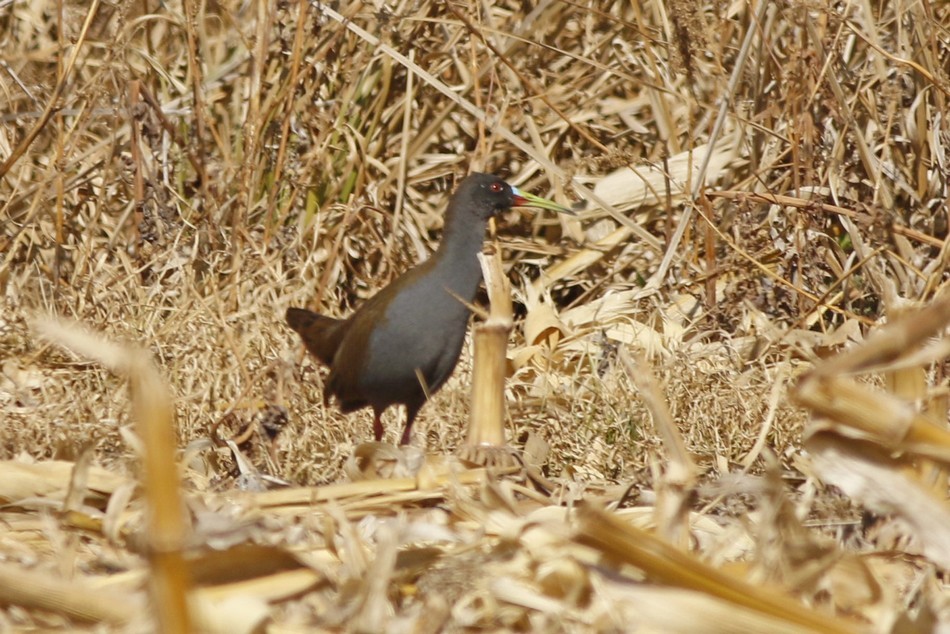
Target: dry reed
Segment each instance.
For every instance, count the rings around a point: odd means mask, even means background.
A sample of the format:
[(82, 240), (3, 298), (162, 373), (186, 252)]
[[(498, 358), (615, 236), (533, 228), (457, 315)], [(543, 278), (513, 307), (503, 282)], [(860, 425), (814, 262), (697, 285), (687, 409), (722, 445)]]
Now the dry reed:
[[(606, 3), (280, 2), (0, 2), (0, 444), (0, 630), (204, 631), (625, 631), (858, 631), (926, 631), (949, 624), (946, 394), (948, 229), (950, 6), (945, 3)], [(421, 414), (411, 452), (369, 443), (369, 419), (323, 406), (321, 373), (280, 319), (289, 304), (342, 316), (435, 248), (448, 189), (470, 169), (498, 172), (522, 188), (580, 207), (576, 220), (509, 212), (493, 230), (516, 301), (505, 392), (509, 441), (525, 465), (472, 470), (451, 456), (464, 443), (472, 370), (469, 356)], [(48, 314), (82, 323), (101, 344), (76, 348), (76, 330), (36, 327)], [(149, 429), (168, 436), (174, 419), (176, 460), (154, 451)]]

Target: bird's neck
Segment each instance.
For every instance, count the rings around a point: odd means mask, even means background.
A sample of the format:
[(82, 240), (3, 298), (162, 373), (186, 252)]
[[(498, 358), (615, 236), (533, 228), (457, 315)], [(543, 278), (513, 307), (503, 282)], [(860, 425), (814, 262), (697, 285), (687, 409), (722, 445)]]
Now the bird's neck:
[(466, 214), (448, 218), (442, 240), (434, 257), (436, 261), (435, 266), (449, 289), (470, 302), (474, 297), (481, 278), (481, 269), (476, 255), (481, 251), (487, 224), (485, 220)]

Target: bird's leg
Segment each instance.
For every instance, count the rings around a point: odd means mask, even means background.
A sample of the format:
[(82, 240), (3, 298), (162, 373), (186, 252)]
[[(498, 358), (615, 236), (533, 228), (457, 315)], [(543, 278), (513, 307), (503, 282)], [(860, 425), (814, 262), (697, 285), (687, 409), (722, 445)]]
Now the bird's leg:
[(415, 418), (421, 406), (421, 405), (406, 404), (406, 409), (407, 419), (400, 443), (402, 445), (406, 445), (410, 444), (412, 426)]
[(381, 420), (382, 411), (374, 409), (374, 419), (373, 426), (375, 438), (377, 442), (381, 441), (384, 433), (384, 430), (382, 425)]

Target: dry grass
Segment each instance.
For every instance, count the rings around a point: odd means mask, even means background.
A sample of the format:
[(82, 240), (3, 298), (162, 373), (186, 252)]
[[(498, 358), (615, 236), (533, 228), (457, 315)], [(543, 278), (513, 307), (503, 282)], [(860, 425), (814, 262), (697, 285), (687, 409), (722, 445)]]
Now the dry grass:
[[(0, 2), (0, 122), (0, 491), (7, 534), (0, 536), (0, 629), (159, 628), (144, 598), (169, 606), (188, 582), (174, 579), (183, 538), (194, 585), (192, 625), (226, 632), (266, 622), (268, 629), (604, 631), (693, 631), (698, 621), (723, 631), (886, 631), (895, 621), (922, 631), (950, 622), (947, 484), (945, 355), (949, 147), (950, 9), (945, 3), (537, 3), (252, 3), (141, 2)], [(468, 352), (451, 380), (421, 412), (414, 441), (428, 456), (363, 445), (371, 430), (368, 413), (345, 416), (322, 404), (322, 374), (281, 319), (290, 304), (344, 316), (438, 243), (447, 191), (469, 170), (496, 171), (530, 192), (584, 204), (578, 220), (510, 212), (496, 229), (518, 302), (507, 392), (510, 437), (544, 464), (532, 475), (463, 470), (448, 456), (465, 438), (471, 368)], [(173, 407), (185, 488), (177, 492), (149, 480), (144, 496), (133, 483), (165, 406)], [(189, 508), (187, 527), (146, 514), (182, 494)], [(223, 440), (250, 430), (242, 470)], [(262, 492), (265, 474), (303, 487)], [(45, 314), (81, 322), (97, 335), (82, 334)], [(402, 415), (388, 414), (388, 439), (396, 439)], [(347, 482), (383, 470), (390, 481)], [(866, 336), (888, 322), (890, 342)], [(149, 356), (171, 395), (154, 386)], [(162, 620), (166, 632), (189, 625)]]

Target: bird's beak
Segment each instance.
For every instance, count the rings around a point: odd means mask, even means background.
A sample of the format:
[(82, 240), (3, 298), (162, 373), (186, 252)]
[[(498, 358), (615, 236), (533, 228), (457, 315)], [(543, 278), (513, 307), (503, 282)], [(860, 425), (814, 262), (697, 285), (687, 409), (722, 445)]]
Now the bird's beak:
[(546, 209), (573, 216), (576, 215), (574, 211), (547, 199), (523, 192), (512, 185), (512, 191), (514, 195), (514, 206), (539, 208)]

